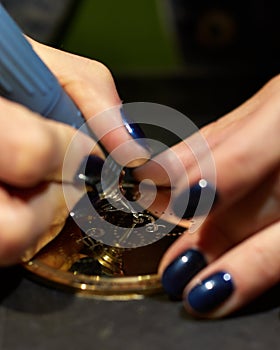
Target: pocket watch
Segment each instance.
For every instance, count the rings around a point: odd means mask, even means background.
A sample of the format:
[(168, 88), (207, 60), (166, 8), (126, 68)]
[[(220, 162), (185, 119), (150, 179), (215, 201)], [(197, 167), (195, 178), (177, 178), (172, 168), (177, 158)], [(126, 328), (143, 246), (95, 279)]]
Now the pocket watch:
[[(157, 273), (158, 265), (166, 249), (182, 234), (186, 231), (186, 227), (172, 224), (157, 217), (155, 213), (137, 207), (131, 212), (123, 211), (117, 205), (97, 195), (95, 191), (88, 191), (69, 215), (63, 228), (59, 235), (39, 252), (29, 261), (23, 265), (32, 278), (51, 286), (84, 295), (90, 295), (97, 298), (112, 299), (137, 299), (143, 296), (162, 292), (161, 280)], [(130, 199), (136, 198), (139, 190), (136, 184), (122, 183), (122, 189), (126, 197)], [(93, 206), (88, 205), (89, 199)]]

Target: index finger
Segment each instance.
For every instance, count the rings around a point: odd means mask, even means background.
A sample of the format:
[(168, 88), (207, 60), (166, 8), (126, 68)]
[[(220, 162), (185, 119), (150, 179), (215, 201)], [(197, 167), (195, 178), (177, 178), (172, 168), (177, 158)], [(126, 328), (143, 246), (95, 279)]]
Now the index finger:
[[(43, 58), (57, 77), (62, 86), (79, 108), (97, 137), (98, 141), (101, 141), (105, 148), (110, 153), (122, 143), (144, 137), (134, 123), (134, 131), (129, 125), (129, 121), (125, 118), (121, 112), (121, 107), (122, 103), (117, 91), (112, 74), (106, 66), (99, 62), (44, 46), (38, 43), (31, 41), (35, 49)], [(138, 142), (136, 140), (129, 152), (129, 156), (133, 155), (135, 162), (130, 162), (129, 166), (137, 166), (145, 162), (150, 156), (149, 151)], [(117, 161), (123, 165), (127, 165), (126, 162), (127, 156), (124, 152), (120, 153), (118, 151), (115, 155)]]

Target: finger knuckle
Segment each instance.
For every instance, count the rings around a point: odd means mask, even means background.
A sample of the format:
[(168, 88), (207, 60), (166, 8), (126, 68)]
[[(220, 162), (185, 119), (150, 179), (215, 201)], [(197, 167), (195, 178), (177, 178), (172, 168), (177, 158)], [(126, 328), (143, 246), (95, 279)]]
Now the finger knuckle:
[(21, 183), (28, 185), (34, 184), (42, 180), (43, 177), (49, 163), (53, 155), (53, 144), (51, 134), (47, 130), (47, 128), (43, 128), (38, 126), (33, 126), (24, 132), (21, 138), (16, 141), (13, 164), (13, 169), (14, 175), (18, 178)]
[(93, 60), (89, 60), (88, 58), (86, 66), (85, 64), (85, 70), (88, 78), (88, 76), (93, 77), (95, 82), (99, 82), (103, 87), (105, 86), (108, 88), (112, 89), (112, 91), (115, 91), (115, 84), (113, 76), (110, 70), (106, 65), (101, 62), (100, 62)]
[(112, 76), (111, 72), (107, 66), (101, 62), (96, 61), (92, 60), (88, 60), (88, 65), (89, 69), (93, 71), (103, 77), (103, 79), (108, 80), (112, 80)]
[(261, 88), (261, 92), (265, 98), (265, 101), (269, 101), (275, 99), (276, 99), (276, 103), (278, 98), (279, 101), (280, 87), (280, 74), (279, 74), (270, 79), (264, 86), (262, 90)]
[(24, 214), (24, 217), (21, 210), (12, 210), (7, 208), (1, 212), (6, 214), (0, 216), (0, 231), (1, 229), (0, 238), (0, 265), (8, 265), (13, 264), (19, 262), (21, 256), (29, 243), (30, 238), (30, 234), (32, 227), (30, 218)]
[(267, 86), (278, 86), (279, 88), (280, 82), (280, 74), (279, 74), (275, 76), (268, 81)]

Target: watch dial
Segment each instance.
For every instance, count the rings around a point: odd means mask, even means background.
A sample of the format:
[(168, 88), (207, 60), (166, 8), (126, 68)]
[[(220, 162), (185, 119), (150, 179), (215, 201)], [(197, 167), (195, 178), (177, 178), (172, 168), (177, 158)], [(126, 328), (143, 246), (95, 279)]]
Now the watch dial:
[[(178, 226), (159, 219), (153, 214), (147, 210), (141, 211), (141, 208), (133, 213), (125, 211), (103, 198), (96, 197), (96, 193), (93, 193), (91, 200), (94, 204), (94, 212), (87, 206), (83, 206), (83, 198), (69, 216), (61, 233), (38, 253), (29, 262), (24, 264), (31, 277), (39, 279), (43, 282), (74, 291), (106, 298), (138, 298), (146, 294), (157, 293), (161, 291), (161, 285), (157, 270), (159, 262), (165, 251), (187, 228)], [(123, 184), (123, 190), (129, 199), (137, 197), (137, 186)], [(104, 237), (110, 235), (110, 245), (104, 243)], [(106, 229), (107, 222), (111, 224), (113, 229), (109, 233)], [(126, 247), (124, 248), (119, 244), (126, 240)], [(91, 196), (88, 192), (85, 196)]]

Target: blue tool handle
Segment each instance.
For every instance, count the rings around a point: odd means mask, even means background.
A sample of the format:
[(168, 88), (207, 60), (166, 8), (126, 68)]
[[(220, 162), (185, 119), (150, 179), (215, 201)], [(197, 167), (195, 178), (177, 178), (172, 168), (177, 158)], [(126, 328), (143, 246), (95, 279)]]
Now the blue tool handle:
[(8, 14), (0, 3), (0, 94), (7, 99), (17, 102), (40, 114), (45, 117), (70, 125), (78, 130), (83, 125), (82, 131), (90, 135), (92, 134), (85, 124), (82, 114), (60, 85), (56, 78), (35, 52), (30, 44), (26, 39), (17, 25)]
[[(80, 111), (63, 89), (56, 78), (35, 52), (30, 44), (24, 36), (20, 29), (0, 3), (0, 95), (10, 100), (14, 101), (23, 105), (45, 117), (67, 124), (85, 133), (95, 139), (93, 132), (89, 129)], [(115, 184), (122, 168), (111, 159), (105, 181), (105, 188), (112, 188), (112, 184)]]

